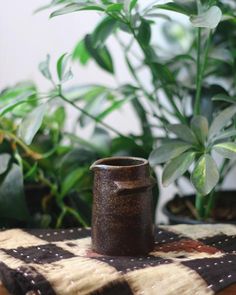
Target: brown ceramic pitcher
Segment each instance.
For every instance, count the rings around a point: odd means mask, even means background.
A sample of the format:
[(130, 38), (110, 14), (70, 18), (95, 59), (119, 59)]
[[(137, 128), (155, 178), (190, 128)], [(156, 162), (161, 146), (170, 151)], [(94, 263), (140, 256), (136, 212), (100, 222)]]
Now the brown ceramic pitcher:
[(113, 158), (107, 158), (96, 161), (91, 167), (94, 172), (94, 192), (92, 226), (92, 242), (93, 250), (101, 254), (117, 256), (129, 256), (146, 254), (153, 249), (154, 240), (153, 233), (152, 210), (152, 188), (155, 182), (150, 175), (149, 164), (147, 160), (141, 158), (125, 157), (117, 157)]

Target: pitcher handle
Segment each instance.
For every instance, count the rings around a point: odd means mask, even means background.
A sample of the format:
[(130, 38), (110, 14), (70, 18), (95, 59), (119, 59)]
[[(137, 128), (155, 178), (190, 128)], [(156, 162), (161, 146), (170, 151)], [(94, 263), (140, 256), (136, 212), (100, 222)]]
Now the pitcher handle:
[(152, 177), (150, 177), (150, 178), (146, 180), (142, 180), (138, 179), (139, 180), (125, 181), (115, 181), (116, 188), (114, 192), (118, 195), (125, 194), (131, 194), (137, 192), (137, 193), (145, 191), (150, 189), (156, 184), (156, 180)]

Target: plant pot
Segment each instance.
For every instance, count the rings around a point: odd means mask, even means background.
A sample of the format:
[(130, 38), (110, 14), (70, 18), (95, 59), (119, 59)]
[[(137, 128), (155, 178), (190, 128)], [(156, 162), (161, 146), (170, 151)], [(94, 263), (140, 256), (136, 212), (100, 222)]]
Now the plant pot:
[(140, 158), (123, 157), (117, 158), (109, 158), (96, 161), (91, 168), (94, 172), (94, 194), (92, 220), (92, 243), (94, 251), (101, 254), (117, 256), (125, 256), (144, 255), (153, 249), (154, 243), (154, 236), (153, 232), (154, 228), (152, 220), (152, 188), (155, 182), (150, 175), (150, 171), (148, 161)]
[(170, 225), (181, 224), (192, 224), (221, 223), (236, 224), (236, 191), (221, 191), (217, 200), (215, 208), (212, 213), (211, 217), (207, 221), (197, 220), (192, 213), (192, 208), (194, 208), (195, 200), (195, 195), (189, 195), (182, 197), (180, 197), (177, 195), (171, 200), (166, 203), (163, 207), (162, 211), (167, 217)]

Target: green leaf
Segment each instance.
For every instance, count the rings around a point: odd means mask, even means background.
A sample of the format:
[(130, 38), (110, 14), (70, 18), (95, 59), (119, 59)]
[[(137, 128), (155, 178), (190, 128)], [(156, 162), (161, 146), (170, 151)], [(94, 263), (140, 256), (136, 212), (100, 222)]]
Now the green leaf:
[(62, 55), (61, 56), (57, 62), (57, 72), (58, 78), (61, 83), (64, 83), (73, 77), (73, 76), (72, 72), (70, 68), (67, 71), (67, 68), (70, 57), (71, 56), (66, 53)]
[(21, 104), (27, 103), (27, 100), (23, 100), (23, 101), (14, 102), (6, 106), (0, 110), (0, 117), (4, 116), (5, 115), (13, 110), (18, 106), (23, 105)]
[(66, 119), (66, 112), (64, 107), (62, 106), (61, 106), (57, 108), (53, 115), (53, 119), (56, 123), (57, 121), (58, 126), (61, 128), (63, 127)]
[(234, 104), (236, 104), (236, 97), (231, 97), (224, 94), (219, 94), (215, 96), (211, 99), (214, 101), (222, 101)]
[[(95, 117), (99, 116), (99, 113), (100, 115), (102, 109), (104, 109), (104, 106), (107, 100), (107, 98), (106, 93), (102, 93), (102, 94), (98, 96), (93, 100), (87, 101), (89, 102), (84, 105), (84, 110), (89, 113)], [(93, 120), (84, 114), (81, 114), (79, 118), (79, 121), (82, 127), (83, 127), (92, 122), (94, 122)]]
[(39, 65), (39, 69), (42, 74), (46, 79), (51, 80), (52, 80), (52, 76), (49, 68), (50, 64), (50, 55), (47, 55), (46, 60), (40, 63)]
[(106, 12), (120, 12), (123, 8), (124, 5), (121, 3), (117, 3), (109, 5), (106, 9)]
[[(61, 177), (65, 178), (73, 171), (79, 168), (85, 167), (89, 165), (94, 161), (95, 161), (97, 156), (97, 152), (96, 147), (91, 141), (87, 142), (84, 140), (73, 134), (70, 134), (72, 135), (68, 137), (73, 140), (73, 143), (76, 143), (77, 148), (74, 148), (66, 153), (63, 157), (58, 163), (59, 172)], [(73, 136), (75, 140), (72, 139)], [(77, 147), (80, 146), (80, 148)]]
[(83, 176), (85, 172), (85, 169), (83, 168), (78, 168), (69, 173), (65, 179), (62, 183), (61, 194), (61, 198), (62, 198), (72, 190), (78, 183), (78, 182)]
[(130, 12), (134, 9), (138, 2), (138, 0), (132, 0), (130, 1), (129, 10)]
[(57, 73), (59, 80), (62, 80), (62, 78), (64, 74), (67, 61), (67, 57), (68, 57), (67, 53), (63, 53), (65, 54), (62, 54), (60, 58), (58, 59), (57, 64)]
[(137, 37), (140, 42), (141, 42), (143, 46), (148, 46), (150, 42), (151, 38), (151, 29), (150, 25), (148, 21), (144, 19), (142, 19), (141, 22), (138, 33), (138, 37)]
[(97, 48), (94, 46), (91, 35), (87, 35), (85, 38), (85, 45), (87, 50), (91, 56), (97, 63), (100, 67), (112, 74), (114, 73), (113, 62), (110, 54), (106, 46)]
[(220, 132), (229, 122), (235, 114), (236, 112), (236, 106), (231, 106), (219, 113), (219, 114), (213, 121), (210, 127), (209, 133), (209, 137), (212, 138)]
[(11, 157), (9, 154), (4, 153), (0, 155), (0, 175), (4, 174), (7, 171)]
[(101, 154), (105, 154), (110, 152), (109, 151), (111, 144), (111, 138), (108, 132), (102, 128), (98, 127), (95, 127), (94, 131), (91, 138), (93, 143), (96, 147), (96, 151), (97, 149)]
[(19, 220), (26, 220), (29, 218), (29, 214), (26, 203), (24, 194), (23, 179), (23, 175), (20, 167), (15, 164), (13, 164), (11, 169), (3, 179), (0, 184), (0, 216), (3, 218), (13, 218)]
[(196, 7), (195, 3), (191, 3), (191, 5), (189, 5), (188, 6), (187, 1), (185, 1), (186, 5), (183, 5), (183, 3), (177, 3), (181, 1), (177, 1), (173, 2), (175, 3), (171, 2), (164, 4), (156, 5), (153, 7), (157, 8), (172, 11), (186, 15), (188, 15), (196, 13)]
[(135, 97), (132, 96), (128, 96), (124, 99), (122, 99), (117, 101), (113, 101), (111, 105), (100, 113), (97, 117), (98, 120), (102, 120), (110, 114), (116, 110), (120, 109), (122, 106), (133, 98)]
[(198, 142), (196, 137), (192, 131), (189, 127), (183, 124), (175, 124), (167, 126), (167, 129), (171, 132), (177, 135), (178, 138), (184, 140), (186, 142), (193, 144), (197, 144)]
[(26, 91), (26, 92), (21, 94), (16, 97), (14, 101), (11, 102), (11, 103), (0, 109), (0, 117), (5, 115), (13, 110), (17, 107), (25, 103), (27, 103), (30, 101), (27, 99), (36, 93), (32, 91)]
[(86, 65), (90, 58), (90, 55), (87, 50), (85, 46), (84, 40), (79, 41), (78, 43), (74, 49), (74, 50), (72, 54), (72, 58), (73, 60), (77, 60), (78, 59), (82, 65)]
[(171, 160), (164, 168), (162, 179), (163, 186), (168, 186), (168, 185), (176, 180), (184, 174), (189, 168), (194, 161), (195, 159), (196, 154), (193, 152), (186, 152)]
[(222, 18), (222, 13), (221, 9), (217, 6), (213, 6), (208, 9), (208, 10), (201, 13), (200, 14), (191, 16), (190, 19), (191, 22), (194, 27), (203, 28), (215, 29), (218, 25), (220, 22)]
[(50, 18), (57, 16), (62, 15), (79, 11), (93, 10), (96, 11), (104, 11), (104, 8), (100, 7), (102, 6), (94, 5), (85, 6), (82, 4), (69, 4), (64, 7), (55, 11), (52, 14), (51, 12)]
[(191, 128), (195, 134), (198, 139), (200, 143), (204, 144), (208, 136), (208, 121), (205, 117), (201, 116), (197, 116), (193, 118), (191, 122)]
[(236, 137), (236, 131), (235, 129), (233, 130), (229, 130), (221, 133), (217, 136), (214, 138), (214, 142), (220, 140), (232, 137)]
[(116, 27), (117, 25), (117, 21), (114, 19), (110, 17), (106, 17), (100, 22), (94, 31), (92, 35), (93, 41), (93, 43), (95, 47), (99, 46), (103, 46), (108, 37), (109, 37)]
[(219, 180), (219, 174), (216, 163), (213, 159), (209, 154), (204, 154), (199, 160), (196, 164), (195, 168), (191, 176), (191, 180), (197, 191), (200, 195), (204, 196), (210, 193), (214, 187), (215, 187)]
[(31, 144), (34, 137), (38, 131), (41, 126), (47, 107), (47, 105), (45, 104), (39, 106), (35, 109), (24, 119), (20, 125), (19, 132), (19, 136), (24, 140), (26, 144), (30, 145)]
[(36, 162), (24, 176), (24, 180), (29, 180), (33, 181), (35, 176), (37, 173), (38, 163)]
[(236, 143), (228, 142), (223, 142), (225, 143), (220, 143), (213, 146), (213, 149), (218, 153), (225, 158), (230, 159), (235, 159), (236, 157)]
[(63, 72), (64, 74), (65, 62), (64, 62), (66, 55), (67, 57), (67, 53), (63, 53), (65, 54), (62, 54), (60, 58), (58, 59), (57, 64), (57, 74), (60, 81), (62, 78)]
[(28, 95), (28, 93), (32, 93), (32, 94), (36, 92), (35, 86), (33, 84), (29, 83), (20, 83), (13, 87), (5, 90), (1, 93), (0, 94), (0, 105), (5, 105), (10, 102), (23, 99), (22, 96)]
[(152, 151), (152, 152), (149, 157), (149, 161), (151, 166), (154, 166), (159, 164), (164, 163), (178, 156), (191, 148), (192, 146), (183, 142), (179, 141), (180, 142), (176, 141), (165, 144), (164, 144), (158, 148)]
[(172, 73), (169, 68), (165, 65), (160, 63), (154, 62), (153, 64), (155, 72), (154, 74), (157, 79), (161, 79), (163, 80), (165, 84), (173, 84), (175, 81), (174, 75)]

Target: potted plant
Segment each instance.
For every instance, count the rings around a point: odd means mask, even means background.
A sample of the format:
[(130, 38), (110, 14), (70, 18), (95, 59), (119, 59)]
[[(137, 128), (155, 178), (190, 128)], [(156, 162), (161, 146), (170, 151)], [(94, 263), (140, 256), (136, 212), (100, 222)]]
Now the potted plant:
[[(91, 113), (87, 110), (94, 98), (100, 93), (104, 93), (104, 87), (97, 85), (84, 87), (75, 93), (74, 88), (65, 90), (63, 88), (64, 83), (73, 76), (68, 66), (69, 56), (64, 54), (57, 61), (57, 83), (55, 83), (50, 70), (49, 57), (44, 62), (40, 63), (39, 68), (42, 73), (52, 84), (52, 88), (47, 92), (41, 93), (33, 83), (20, 83), (13, 87), (3, 90), (0, 95), (1, 106), (0, 111), (0, 133), (1, 137), (0, 164), (0, 226), (9, 227), (17, 226), (28, 227), (54, 227), (89, 226), (91, 222), (92, 184), (92, 176), (89, 170), (90, 166), (96, 159), (113, 155), (143, 155), (147, 157), (151, 149), (150, 145), (144, 147), (137, 143), (134, 136), (126, 136), (103, 122), (102, 118), (111, 112), (121, 101), (113, 101), (111, 106), (107, 106), (96, 115)], [(70, 104), (80, 112), (74, 123), (83, 126), (93, 122), (94, 126), (91, 138), (83, 139), (73, 131), (64, 128), (67, 118), (66, 104)], [(109, 100), (113, 99), (113, 89), (106, 89)], [(123, 87), (121, 94), (129, 96), (129, 87)], [(88, 106), (83, 108), (76, 104), (82, 100)], [(158, 194), (157, 187), (155, 190), (155, 199), (157, 204)], [(112, 138), (107, 130), (111, 131), (117, 135)]]
[[(119, 85), (118, 89), (127, 91), (133, 95), (129, 101), (136, 111), (138, 116), (142, 118), (144, 135), (141, 139), (143, 145), (148, 142), (155, 147), (150, 156), (150, 161), (153, 166), (165, 164), (162, 179), (164, 185), (174, 182), (178, 185), (178, 179), (183, 176), (191, 182), (196, 192), (191, 199), (195, 199), (195, 206), (190, 202), (187, 207), (191, 209), (192, 216), (201, 221), (214, 217), (217, 196), (224, 195), (225, 200), (226, 193), (221, 193), (220, 188), (227, 174), (234, 165), (233, 159), (236, 151), (235, 132), (235, 18), (233, 1), (217, 0), (194, 0), (188, 1), (176, 0), (161, 4), (157, 1), (143, 4), (136, 0), (112, 1), (71, 1), (53, 1), (45, 8), (52, 8), (51, 17), (81, 11), (96, 11), (105, 16), (92, 33), (87, 35), (79, 41), (73, 52), (73, 59), (85, 64), (91, 59), (95, 60), (100, 67), (114, 75), (114, 65), (107, 41), (110, 34), (115, 37), (124, 55), (124, 59), (134, 81), (128, 85)], [(157, 39), (153, 38), (156, 22), (163, 23), (164, 36), (167, 42), (171, 42), (172, 51), (168, 50), (170, 44), (163, 49), (157, 43)], [(174, 13), (180, 14), (188, 21), (188, 25), (173, 21)], [(215, 151), (223, 158), (217, 166), (215, 159)], [(149, 84), (143, 82), (142, 69), (146, 70), (145, 77)], [(236, 218), (227, 214), (221, 219)], [(158, 133), (159, 136), (150, 136)]]
[[(63, 143), (69, 134), (65, 134), (63, 126), (66, 119), (66, 109), (61, 105), (50, 105), (50, 109), (42, 117), (42, 107), (47, 97), (39, 93), (35, 86), (31, 83), (22, 83), (1, 92), (1, 116), (0, 120), (1, 148), (0, 154), (1, 164), (0, 201), (1, 206), (0, 221), (0, 226), (9, 227), (15, 226), (34, 227), (58, 227), (79, 224), (85, 226), (90, 224), (91, 190), (91, 177), (88, 172), (91, 159), (95, 159), (99, 156), (95, 150), (88, 150), (83, 145), (75, 144), (72, 138), (69, 144)], [(83, 182), (84, 190), (78, 190)]]

